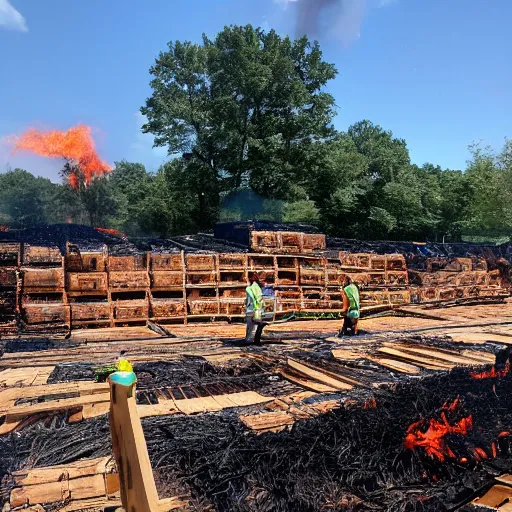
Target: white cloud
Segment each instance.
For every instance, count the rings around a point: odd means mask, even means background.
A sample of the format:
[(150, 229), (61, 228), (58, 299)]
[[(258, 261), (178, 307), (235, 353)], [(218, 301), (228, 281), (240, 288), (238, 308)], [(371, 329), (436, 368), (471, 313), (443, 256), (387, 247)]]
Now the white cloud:
[(275, 4), (282, 5), (286, 8), (288, 5), (288, 4), (297, 2), (299, 0), (273, 0)]
[(2, 28), (24, 32), (28, 32), (28, 28), (25, 19), (22, 14), (13, 7), (9, 2), (9, 0), (0, 0), (0, 28)]

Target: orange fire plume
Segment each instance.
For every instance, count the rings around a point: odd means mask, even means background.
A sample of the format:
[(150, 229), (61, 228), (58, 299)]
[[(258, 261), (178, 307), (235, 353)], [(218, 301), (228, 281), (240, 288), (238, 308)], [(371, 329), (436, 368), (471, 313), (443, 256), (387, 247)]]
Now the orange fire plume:
[(506, 364), (502, 370), (496, 370), (496, 367), (494, 366), (488, 371), (477, 373), (472, 373), (470, 374), (472, 378), (477, 379), (500, 378), (506, 377), (510, 370), (510, 360), (507, 360)]
[[(91, 127), (83, 125), (78, 125), (66, 131), (51, 130), (46, 132), (31, 128), (15, 139), (14, 151), (26, 151), (50, 158), (62, 158), (78, 166), (84, 174), (86, 184), (89, 184), (93, 176), (100, 176), (110, 171), (111, 167), (99, 158), (91, 134)], [(76, 188), (76, 176), (70, 178), (70, 184)]]
[[(445, 442), (444, 437), (449, 434), (456, 434), (467, 435), (472, 428), (472, 416), (470, 415), (461, 419), (451, 426), (447, 419), (445, 412), (441, 412), (441, 421), (434, 419), (429, 419), (427, 431), (422, 431), (426, 423), (425, 420), (418, 421), (409, 426), (404, 442), (404, 448), (411, 450), (417, 447), (423, 447), (428, 455), (443, 462), (446, 457), (455, 458), (455, 455)], [(441, 409), (452, 411), (456, 409), (460, 402), (458, 398), (451, 404), (445, 403)]]
[(114, 229), (102, 228), (96, 227), (95, 230), (103, 233), (108, 234), (115, 236), (116, 236), (127, 239), (126, 235)]

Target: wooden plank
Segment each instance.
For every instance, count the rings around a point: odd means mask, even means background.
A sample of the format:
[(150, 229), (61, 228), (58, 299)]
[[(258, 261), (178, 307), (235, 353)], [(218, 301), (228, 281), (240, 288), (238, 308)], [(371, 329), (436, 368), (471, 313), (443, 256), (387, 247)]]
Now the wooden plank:
[(73, 500), (69, 503), (59, 508), (59, 512), (71, 512), (87, 510), (95, 510), (102, 511), (107, 507), (118, 508), (122, 507), (121, 499), (109, 499), (102, 497), (93, 498), (80, 500)]
[(23, 421), (23, 417), (14, 417), (6, 416), (4, 421), (0, 426), (0, 435), (4, 435), (11, 432)]
[(180, 497), (172, 497), (168, 498), (160, 499), (157, 504), (157, 512), (166, 512), (179, 509), (183, 510), (187, 510), (189, 507), (189, 501)]
[(277, 411), (275, 412), (269, 412), (246, 416), (240, 416), (240, 420), (249, 428), (253, 430), (263, 430), (288, 425), (292, 425), (295, 421), (294, 417), (286, 412)]
[(109, 390), (107, 383), (97, 383), (82, 381), (71, 382), (21, 387), (11, 388), (0, 391), (0, 411), (4, 409), (4, 403), (9, 401), (21, 399), (22, 398), (27, 399), (36, 398), (42, 396), (48, 396), (69, 393), (91, 394), (104, 392)]
[(461, 354), (468, 357), (472, 357), (472, 354), (476, 352), (483, 361), (487, 364), (494, 364), (496, 360), (496, 358), (495, 354), (487, 352), (481, 351), (483, 352), (478, 352), (470, 350), (463, 350), (462, 349)]
[(38, 385), (46, 383), (49, 376), (54, 370), (55, 366), (43, 366), (36, 369), (32, 367), (10, 368), (0, 371), (0, 386), (6, 386), (6, 387), (22, 385), (23, 386)]
[(349, 390), (354, 389), (352, 385), (345, 382), (340, 379), (331, 377), (327, 375), (321, 371), (316, 369), (311, 365), (307, 365), (299, 362), (288, 357), (287, 362), (288, 366), (312, 379), (317, 381), (330, 387), (332, 387), (338, 390)]
[(199, 398), (195, 398), (191, 399), (179, 400), (174, 401), (176, 408), (181, 412), (188, 415), (206, 412), (217, 411), (222, 410), (222, 406), (216, 401), (211, 397), (203, 397)]
[(492, 510), (504, 510), (499, 506), (504, 504), (508, 501), (512, 500), (512, 488), (508, 486), (502, 485), (494, 485), (487, 493), (480, 497), (476, 498), (472, 501), (472, 504), (478, 507), (486, 507)]
[(429, 369), (440, 370), (453, 369), (456, 365), (452, 363), (437, 361), (423, 357), (410, 354), (406, 352), (392, 348), (386, 347), (380, 347), (376, 350), (381, 353), (397, 357), (403, 359), (416, 365), (424, 367)]
[(176, 414), (180, 412), (173, 400), (161, 400), (158, 404), (144, 405), (137, 405), (137, 411), (140, 418), (150, 417), (155, 416), (160, 416), (171, 415)]
[(309, 390), (320, 393), (334, 392), (338, 390), (337, 389), (306, 378), (301, 378), (294, 375), (281, 369), (279, 373), (282, 377)]
[(418, 374), (422, 371), (418, 367), (411, 364), (400, 361), (395, 360), (386, 358), (374, 357), (368, 357), (369, 360), (394, 371), (409, 374)]
[(7, 413), (7, 417), (22, 416), (44, 412), (50, 412), (67, 409), (94, 403), (110, 401), (110, 393), (102, 393), (100, 394), (94, 394), (72, 398), (57, 400), (52, 400), (29, 405), (22, 405), (16, 406), (6, 409), (0, 409), (0, 414)]
[(454, 363), (457, 365), (470, 366), (474, 366), (486, 364), (486, 362), (482, 360), (476, 360), (452, 353), (442, 352), (438, 350), (420, 346), (413, 346), (404, 344), (384, 342), (383, 346), (394, 348), (410, 353), (415, 354), (422, 355), (450, 363)]
[(453, 341), (466, 343), (471, 344), (480, 344), (489, 342), (503, 344), (508, 345), (512, 345), (512, 338), (505, 336), (501, 336), (492, 334), (482, 333), (474, 333), (449, 333), (449, 335)]
[(110, 402), (102, 402), (89, 404), (84, 405), (82, 409), (82, 419), (89, 419), (103, 415), (108, 414), (110, 406)]
[(213, 399), (223, 408), (221, 409), (239, 407), (236, 403), (231, 400), (229, 395), (217, 395), (212, 397)]
[(360, 359), (364, 357), (361, 353), (353, 350), (343, 349), (334, 349), (332, 350), (332, 354), (336, 359), (345, 360), (355, 360)]
[(512, 487), (512, 474), (506, 474), (496, 477), (496, 481), (497, 481), (505, 485)]
[(272, 401), (275, 397), (267, 397), (253, 391), (244, 391), (246, 392), (233, 393), (227, 395), (231, 401), (240, 407), (245, 406), (255, 405), (265, 403)]
[(97, 474), (69, 480), (65, 479), (61, 481), (31, 485), (15, 488), (11, 491), (10, 500), (11, 507), (17, 507), (25, 505), (31, 505), (64, 501), (70, 498), (75, 499), (83, 499), (102, 496), (105, 496), (105, 482), (103, 474)]
[(106, 467), (111, 457), (101, 457), (99, 458), (83, 460), (65, 464), (25, 470), (20, 470), (12, 472), (12, 476), (16, 486), (22, 486), (39, 484), (59, 481), (63, 478), (72, 479), (106, 472)]

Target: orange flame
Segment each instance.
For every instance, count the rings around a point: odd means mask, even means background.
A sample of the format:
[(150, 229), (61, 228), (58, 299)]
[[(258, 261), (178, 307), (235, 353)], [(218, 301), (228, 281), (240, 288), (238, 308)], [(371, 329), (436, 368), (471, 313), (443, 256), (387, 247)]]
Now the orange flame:
[(371, 397), (371, 398), (365, 401), (363, 408), (366, 409), (376, 408), (377, 406), (376, 401), (374, 397)]
[(460, 404), (460, 397), (458, 397), (450, 404), (449, 402), (445, 402), (442, 407), (443, 410), (454, 411), (455, 411)]
[[(421, 420), (410, 425), (408, 429), (404, 442), (404, 448), (411, 450), (417, 447), (423, 447), (428, 455), (442, 462), (448, 457), (454, 458), (455, 455), (445, 442), (444, 437), (449, 434), (456, 434), (467, 435), (468, 431), (472, 429), (472, 416), (470, 415), (459, 420), (454, 425), (450, 425), (446, 417), (446, 412), (441, 412), (441, 421), (434, 419), (430, 419), (427, 430), (424, 432), (420, 429), (426, 424), (425, 420)], [(442, 408), (451, 411), (455, 410), (461, 400), (456, 399), (452, 404), (445, 403)]]
[[(15, 139), (14, 151), (26, 151), (50, 158), (63, 158), (78, 166), (84, 172), (86, 185), (95, 176), (100, 176), (110, 171), (110, 166), (99, 158), (91, 134), (91, 127), (83, 125), (78, 125), (66, 131), (53, 130), (47, 131), (41, 131), (31, 127), (19, 137)], [(77, 187), (76, 176), (71, 176), (69, 182), (73, 187)]]
[(477, 447), (475, 447), (472, 451), (474, 456), (477, 461), (480, 461), (484, 459), (487, 459), (488, 457), (487, 453), (481, 448)]
[(488, 371), (477, 373), (472, 373), (470, 374), (472, 378), (476, 379), (499, 378), (505, 377), (509, 373), (510, 369), (510, 360), (507, 360), (505, 367), (501, 370), (496, 370), (496, 367), (494, 366)]
[(126, 235), (114, 229), (102, 228), (100, 228), (96, 227), (95, 230), (103, 233), (108, 234), (115, 236), (117, 236), (123, 238), (127, 238)]

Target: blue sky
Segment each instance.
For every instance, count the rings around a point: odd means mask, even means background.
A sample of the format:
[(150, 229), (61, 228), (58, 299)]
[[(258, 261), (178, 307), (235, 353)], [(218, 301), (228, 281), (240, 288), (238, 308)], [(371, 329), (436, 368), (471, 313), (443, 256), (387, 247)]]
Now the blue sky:
[[(92, 126), (100, 156), (111, 163), (124, 158), (144, 163), (148, 169), (155, 170), (166, 157), (166, 149), (152, 149), (152, 137), (140, 133), (141, 116), (137, 113), (150, 93), (148, 69), (169, 40), (189, 40), (199, 42), (203, 31), (212, 37), (227, 24), (251, 24), (274, 28), (281, 34), (295, 34), (295, 13), (298, 0), (0, 0), (0, 171), (19, 166), (57, 181), (60, 162), (27, 155), (12, 155), (4, 138), (31, 126), (64, 129), (81, 122)], [(340, 75), (328, 86), (338, 105), (337, 129), (345, 129), (352, 123), (367, 118), (406, 139), (414, 163), (432, 162), (448, 168), (463, 168), (468, 157), (467, 145), (480, 138), (498, 150), (506, 136), (512, 136), (512, 61), (511, 0), (339, 0), (344, 6), (343, 10), (331, 12), (332, 26), (322, 26), (320, 37), (326, 60), (336, 63)]]

